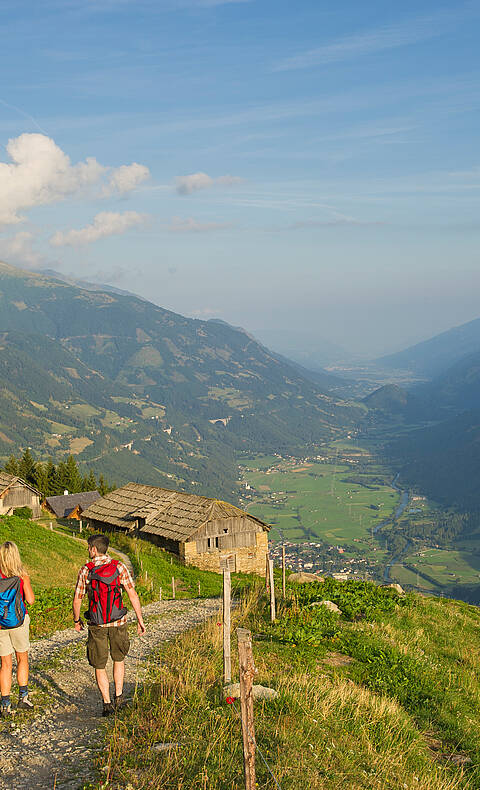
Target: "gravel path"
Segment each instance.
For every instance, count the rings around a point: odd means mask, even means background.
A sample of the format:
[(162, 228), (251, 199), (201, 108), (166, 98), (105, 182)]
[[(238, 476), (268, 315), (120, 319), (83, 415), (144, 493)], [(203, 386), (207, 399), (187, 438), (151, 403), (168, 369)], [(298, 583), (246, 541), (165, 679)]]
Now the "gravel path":
[[(31, 686), (36, 690), (37, 698), (46, 697), (47, 705), (40, 704), (38, 715), (27, 717), (26, 713), (12, 722), (0, 721), (0, 790), (77, 790), (83, 783), (95, 779), (92, 763), (96, 751), (102, 749), (102, 735), (101, 700), (94, 681), (93, 672), (85, 657), (86, 632), (79, 634), (72, 629), (55, 633), (51, 638), (33, 643), (30, 655), (31, 667)], [(147, 631), (143, 637), (134, 637), (126, 666), (125, 695), (130, 696), (137, 681), (141, 681), (145, 671), (145, 660), (159, 643), (170, 640), (183, 632), (201, 624), (221, 609), (221, 599), (198, 599), (157, 602), (143, 608)], [(132, 613), (129, 619), (136, 620)]]

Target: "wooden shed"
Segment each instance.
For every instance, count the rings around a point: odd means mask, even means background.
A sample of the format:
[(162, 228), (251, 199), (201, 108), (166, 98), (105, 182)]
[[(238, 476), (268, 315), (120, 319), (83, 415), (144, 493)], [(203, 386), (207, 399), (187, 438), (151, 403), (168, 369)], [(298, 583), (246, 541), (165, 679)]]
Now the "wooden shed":
[(184, 562), (206, 570), (220, 572), (225, 566), (234, 571), (264, 573), (268, 548), (268, 525), (234, 506), (220, 500), (151, 486), (129, 483), (98, 500), (82, 513), (82, 517), (91, 528), (101, 530), (119, 530), (132, 533), (178, 555)]
[(43, 504), (46, 510), (57, 518), (74, 519), (80, 520), (84, 511), (97, 500), (102, 496), (96, 491), (89, 491), (72, 494), (67, 494), (47, 497)]
[(19, 477), (0, 471), (0, 515), (11, 515), (14, 509), (24, 507), (28, 507), (32, 510), (33, 518), (37, 518), (41, 516), (41, 492)]

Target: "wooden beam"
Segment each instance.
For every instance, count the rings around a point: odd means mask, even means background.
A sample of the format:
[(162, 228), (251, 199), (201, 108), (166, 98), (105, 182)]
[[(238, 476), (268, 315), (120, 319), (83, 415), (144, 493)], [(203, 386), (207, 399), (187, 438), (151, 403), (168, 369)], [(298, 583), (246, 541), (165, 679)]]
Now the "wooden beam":
[(256, 672), (253, 657), (251, 632), (246, 629), (237, 628), (240, 682), (240, 700), (243, 744), (244, 760), (245, 790), (255, 790), (256, 779), (255, 766), (255, 752), (256, 748), (253, 709), (253, 679)]
[(269, 573), (270, 595), (270, 608), (271, 622), (274, 622), (276, 618), (276, 608), (275, 595), (274, 582), (273, 563), (273, 559), (269, 559)]
[(224, 685), (231, 683), (231, 646), (230, 642), (231, 622), (231, 574), (230, 570), (224, 568), (223, 573), (223, 649), (224, 671)]

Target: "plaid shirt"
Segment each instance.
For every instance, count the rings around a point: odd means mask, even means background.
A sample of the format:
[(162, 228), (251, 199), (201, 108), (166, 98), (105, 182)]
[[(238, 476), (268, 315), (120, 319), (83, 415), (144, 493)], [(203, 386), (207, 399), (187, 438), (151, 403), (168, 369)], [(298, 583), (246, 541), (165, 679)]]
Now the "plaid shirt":
[[(74, 597), (82, 599), (85, 595), (87, 591), (89, 569), (86, 563), (80, 570), (78, 576), (75, 590)], [(128, 569), (122, 562), (118, 562), (117, 568), (119, 573), (119, 578), (120, 582), (124, 588), (134, 588), (134, 581)], [(113, 560), (108, 554), (103, 555), (99, 555), (92, 561), (95, 567), (107, 564)], [(113, 622), (99, 625), (101, 627), (118, 627), (125, 624), (127, 620), (127, 615)]]

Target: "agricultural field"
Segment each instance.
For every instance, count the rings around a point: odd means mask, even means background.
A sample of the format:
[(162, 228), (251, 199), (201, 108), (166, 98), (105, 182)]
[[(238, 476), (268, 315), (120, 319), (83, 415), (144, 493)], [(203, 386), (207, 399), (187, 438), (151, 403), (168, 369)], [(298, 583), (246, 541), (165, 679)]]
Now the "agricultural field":
[[(480, 555), (458, 550), (448, 550), (432, 548), (427, 548), (405, 557), (402, 564), (397, 563), (392, 567), (391, 576), (401, 583), (406, 583), (432, 590), (436, 590), (436, 585), (427, 579), (424, 574), (442, 587), (454, 584), (480, 584)], [(413, 570), (403, 567), (409, 565)], [(419, 575), (417, 579), (417, 570)]]
[(319, 456), (305, 460), (283, 459), (278, 456), (248, 458), (242, 461), (243, 477), (246, 486), (243, 505), (254, 515), (272, 525), (271, 540), (312, 541), (319, 539), (340, 545), (358, 543), (357, 550), (371, 550), (372, 533), (379, 524), (393, 515), (399, 503), (399, 492), (388, 484), (389, 476), (376, 465), (368, 452), (356, 446), (334, 443)]

